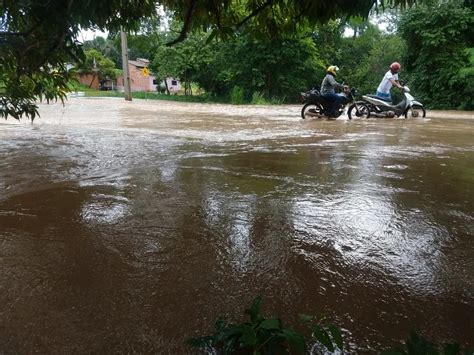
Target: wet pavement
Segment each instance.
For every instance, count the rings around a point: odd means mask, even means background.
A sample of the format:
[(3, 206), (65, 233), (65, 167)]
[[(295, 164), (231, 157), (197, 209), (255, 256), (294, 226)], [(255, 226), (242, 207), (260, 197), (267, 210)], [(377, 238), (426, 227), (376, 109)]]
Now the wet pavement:
[(72, 98), (65, 105), (40, 105), (41, 118), (32, 123), (10, 119), (0, 124), (0, 353), (187, 353), (183, 341), (192, 336), (209, 332), (219, 315), (241, 321), (243, 312), (257, 294), (262, 294), (264, 314), (281, 316), (288, 324), (297, 324), (298, 313), (327, 316), (342, 328), (349, 352), (371, 353), (402, 341), (412, 327), (435, 341), (457, 340), (465, 346), (474, 347), (474, 118), (471, 114), (428, 112), (428, 119), (301, 120), (299, 106), (231, 106), (114, 99)]

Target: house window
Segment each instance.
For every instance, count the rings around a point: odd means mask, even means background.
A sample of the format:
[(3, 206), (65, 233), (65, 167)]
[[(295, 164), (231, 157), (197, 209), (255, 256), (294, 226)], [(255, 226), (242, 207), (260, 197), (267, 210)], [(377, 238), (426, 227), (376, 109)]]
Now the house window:
[(172, 80), (171, 83), (172, 86), (177, 86), (177, 81), (176, 80)]
[(153, 79), (153, 85), (158, 85), (159, 84), (156, 79)]

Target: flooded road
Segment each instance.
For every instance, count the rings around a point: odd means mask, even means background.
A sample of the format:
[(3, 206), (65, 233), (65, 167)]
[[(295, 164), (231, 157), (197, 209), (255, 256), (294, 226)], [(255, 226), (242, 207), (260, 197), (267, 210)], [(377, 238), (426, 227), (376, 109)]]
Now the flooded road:
[(34, 122), (9, 120), (0, 122), (0, 353), (186, 353), (185, 338), (209, 332), (219, 315), (241, 321), (243, 311), (257, 294), (263, 295), (263, 314), (280, 316), (290, 324), (297, 324), (297, 314), (326, 315), (342, 328), (349, 352), (372, 353), (405, 339), (411, 327), (437, 342), (455, 340), (466, 346), (474, 346), (474, 117), (446, 118), (441, 113), (429, 119), (396, 120), (386, 119), (320, 121), (299, 119), (299, 106), (245, 106), (207, 105), (135, 100), (71, 98), (65, 105), (40, 105), (41, 117)]

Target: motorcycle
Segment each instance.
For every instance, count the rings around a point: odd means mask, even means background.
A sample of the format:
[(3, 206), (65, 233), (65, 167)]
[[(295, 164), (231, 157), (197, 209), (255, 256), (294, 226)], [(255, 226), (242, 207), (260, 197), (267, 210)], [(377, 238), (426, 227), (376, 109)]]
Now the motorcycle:
[[(354, 106), (364, 106), (368, 108), (369, 112), (369, 117), (390, 118), (403, 116), (406, 118), (426, 117), (426, 112), (423, 104), (415, 100), (413, 96), (409, 94), (410, 90), (407, 86), (403, 86), (402, 90), (404, 97), (402, 101), (395, 105), (374, 95), (367, 94), (362, 96), (363, 101), (356, 102)], [(349, 119), (361, 117), (356, 109), (355, 116), (351, 115), (351, 107), (348, 112)]]
[[(350, 89), (347, 86), (343, 91), (344, 96), (340, 105), (334, 110), (333, 108), (334, 102), (326, 99), (322, 96), (318, 90), (314, 88), (306, 92), (301, 92), (301, 98), (304, 104), (304, 105), (301, 111), (301, 116), (304, 120), (307, 117), (313, 117), (320, 118), (325, 117), (328, 119), (335, 119), (343, 114), (348, 103), (352, 103), (355, 104), (355, 98), (357, 91), (355, 88)], [(366, 106), (366, 115), (370, 114)]]

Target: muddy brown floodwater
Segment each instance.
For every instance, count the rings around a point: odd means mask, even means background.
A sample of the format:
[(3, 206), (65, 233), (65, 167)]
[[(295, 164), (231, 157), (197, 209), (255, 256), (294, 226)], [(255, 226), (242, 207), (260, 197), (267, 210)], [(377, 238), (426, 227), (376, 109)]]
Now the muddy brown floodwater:
[(385, 119), (320, 121), (299, 119), (299, 106), (239, 106), (188, 104), (138, 100), (71, 98), (65, 105), (40, 105), (41, 117), (34, 122), (9, 120), (0, 122), (0, 353), (190, 353), (183, 343), (188, 337), (209, 332), (219, 315), (237, 321), (256, 295), (263, 295), (263, 314), (280, 316), (289, 324), (297, 324), (297, 314), (326, 315), (342, 328), (349, 353), (371, 353), (399, 343), (413, 327), (437, 342), (456, 340), (466, 347), (474, 347), (474, 115), (435, 112), (426, 119)]

